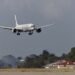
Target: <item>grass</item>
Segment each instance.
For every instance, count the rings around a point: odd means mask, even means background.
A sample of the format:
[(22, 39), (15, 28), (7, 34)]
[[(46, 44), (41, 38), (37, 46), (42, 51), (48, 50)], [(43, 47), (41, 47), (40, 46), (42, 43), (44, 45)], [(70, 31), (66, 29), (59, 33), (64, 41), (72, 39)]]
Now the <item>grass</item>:
[(35, 68), (37, 69), (32, 68), (30, 69), (0, 69), (0, 72), (74, 72), (75, 70), (75, 69), (65, 68), (61, 69), (53, 68), (46, 69), (42, 68), (43, 69)]

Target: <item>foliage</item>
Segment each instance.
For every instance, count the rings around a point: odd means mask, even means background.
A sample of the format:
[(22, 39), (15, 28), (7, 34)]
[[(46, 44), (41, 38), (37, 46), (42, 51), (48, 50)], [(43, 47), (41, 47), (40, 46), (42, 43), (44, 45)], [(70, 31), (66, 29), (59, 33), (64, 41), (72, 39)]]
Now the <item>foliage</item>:
[[(53, 63), (59, 60), (70, 60), (70, 61), (75, 61), (75, 47), (71, 48), (70, 52), (68, 52), (67, 54), (63, 53), (62, 56), (59, 57), (52, 53), (50, 53), (47, 50), (43, 50), (43, 52), (40, 54), (39, 55), (36, 55), (36, 54), (32, 54), (30, 56), (28, 56), (24, 59), (22, 57), (18, 57), (17, 59), (11, 55), (5, 56), (3, 57), (3, 60), (0, 61), (0, 67), (2, 68), (4, 64), (6, 68), (12, 68), (13, 67), (13, 63), (16, 66), (17, 63), (17, 68), (41, 68), (44, 67), (46, 65), (51, 63)], [(3, 60), (5, 60), (3, 61)], [(5, 63), (4, 62), (5, 61)], [(7, 62), (9, 62), (7, 63)], [(7, 61), (6, 61), (7, 60)]]
[[(42, 68), (45, 65), (56, 61), (56, 60), (58, 60), (58, 57), (57, 56), (55, 56), (55, 54), (50, 53), (47, 50), (43, 50), (42, 54), (39, 55), (32, 54), (32, 55), (26, 57), (25, 60), (23, 64), (19, 64), (19, 68), (22, 68), (23, 65), (23, 68)], [(20, 67), (21, 66), (21, 67)]]
[[(26, 57), (24, 63), (18, 63), (18, 65), (19, 67), (17, 68), (41, 68), (47, 64), (49, 64), (57, 61), (58, 60), (63, 60), (61, 59), (66, 60), (68, 60), (75, 61), (75, 47), (71, 48), (70, 52), (66, 54), (64, 52), (61, 57), (59, 57), (52, 53), (50, 53), (46, 50), (43, 50), (42, 54), (38, 55), (33, 54), (29, 56)], [(20, 59), (21, 59), (21, 57), (17, 58)]]

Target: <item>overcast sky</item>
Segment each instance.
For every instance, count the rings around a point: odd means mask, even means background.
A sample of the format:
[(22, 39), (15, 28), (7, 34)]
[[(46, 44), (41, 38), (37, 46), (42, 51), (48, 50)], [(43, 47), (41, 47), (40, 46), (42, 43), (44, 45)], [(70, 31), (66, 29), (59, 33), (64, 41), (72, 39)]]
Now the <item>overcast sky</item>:
[(32, 23), (38, 26), (54, 23), (55, 25), (42, 30), (43, 31), (39, 34), (35, 32), (34, 33), (32, 36), (30, 36), (26, 33), (22, 33), (21, 36), (17, 36), (17, 35), (12, 33), (10, 30), (6, 30), (0, 29), (0, 59), (3, 56), (11, 54), (17, 57), (20, 56), (24, 57), (31, 54), (41, 54), (43, 49), (44, 50), (47, 49), (48, 51), (56, 54), (57, 55), (61, 55), (63, 53), (67, 53), (69, 52), (71, 48), (75, 46), (75, 0), (0, 0), (0, 25), (5, 26), (15, 27), (15, 23), (14, 16), (16, 13), (17, 19), (19, 24), (28, 23)]

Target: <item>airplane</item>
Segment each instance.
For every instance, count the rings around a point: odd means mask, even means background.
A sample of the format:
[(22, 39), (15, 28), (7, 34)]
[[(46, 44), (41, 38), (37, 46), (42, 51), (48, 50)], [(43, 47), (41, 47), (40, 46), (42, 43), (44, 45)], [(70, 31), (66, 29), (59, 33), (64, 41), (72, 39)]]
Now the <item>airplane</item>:
[(38, 27), (31, 23), (29, 24), (18, 24), (17, 19), (15, 14), (15, 18), (16, 26), (14, 27), (10, 27), (0, 26), (0, 28), (7, 29), (11, 30), (13, 33), (17, 33), (17, 35), (20, 35), (21, 32), (28, 32), (29, 35), (32, 35), (35, 30), (36, 32), (39, 33), (42, 31), (42, 27), (43, 28), (54, 25), (55, 24), (51, 24), (43, 26)]

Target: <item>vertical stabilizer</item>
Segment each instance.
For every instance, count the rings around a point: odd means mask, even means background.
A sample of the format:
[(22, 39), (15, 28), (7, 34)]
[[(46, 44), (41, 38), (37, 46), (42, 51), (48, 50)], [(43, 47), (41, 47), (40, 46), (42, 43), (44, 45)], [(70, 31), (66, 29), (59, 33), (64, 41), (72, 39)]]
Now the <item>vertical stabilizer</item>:
[(17, 18), (15, 14), (15, 19), (16, 27), (18, 25)]

